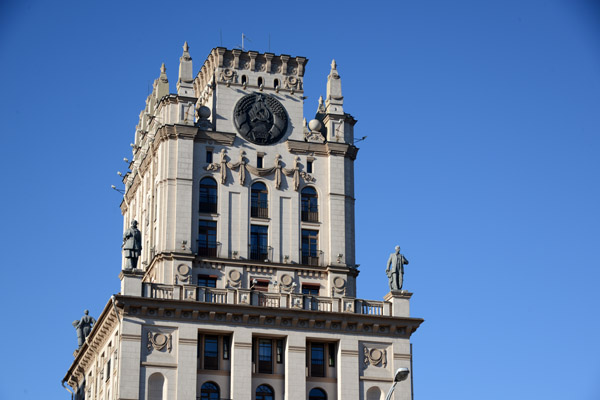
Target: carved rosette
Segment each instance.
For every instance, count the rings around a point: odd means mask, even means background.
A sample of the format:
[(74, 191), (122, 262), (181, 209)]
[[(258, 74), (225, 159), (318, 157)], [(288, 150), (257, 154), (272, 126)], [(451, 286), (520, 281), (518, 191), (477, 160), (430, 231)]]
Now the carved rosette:
[(387, 365), (387, 353), (385, 349), (373, 348), (369, 349), (366, 345), (363, 349), (364, 356), (363, 360), (365, 367), (368, 367), (369, 365), (383, 367), (385, 368)]
[(148, 353), (150, 353), (154, 350), (160, 351), (166, 348), (169, 353), (172, 349), (172, 334), (166, 334), (158, 332), (150, 332), (150, 330), (147, 334), (147, 345)]

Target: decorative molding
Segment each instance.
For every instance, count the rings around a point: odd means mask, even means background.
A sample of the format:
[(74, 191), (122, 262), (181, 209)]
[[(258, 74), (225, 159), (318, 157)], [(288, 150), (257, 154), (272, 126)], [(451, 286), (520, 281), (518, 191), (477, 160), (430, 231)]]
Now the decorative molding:
[(363, 355), (364, 353), (363, 361), (366, 368), (370, 365), (375, 366), (381, 366), (385, 368), (387, 365), (387, 350), (374, 347), (369, 349), (366, 345), (363, 348)]
[(147, 345), (148, 353), (150, 353), (154, 350), (162, 351), (166, 347), (168, 352), (170, 353), (172, 349), (172, 333), (165, 334), (160, 332), (155, 332), (147, 331)]

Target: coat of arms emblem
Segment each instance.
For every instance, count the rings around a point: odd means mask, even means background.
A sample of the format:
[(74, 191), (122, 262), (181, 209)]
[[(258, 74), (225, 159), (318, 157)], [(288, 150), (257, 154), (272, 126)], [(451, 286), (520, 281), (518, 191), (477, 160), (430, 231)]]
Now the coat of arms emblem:
[(272, 144), (278, 142), (286, 132), (288, 118), (284, 107), (277, 99), (269, 95), (258, 93), (252, 93), (241, 98), (236, 105), (234, 111), (234, 122), (238, 131), (244, 138), (253, 143), (262, 145), (267, 144)]

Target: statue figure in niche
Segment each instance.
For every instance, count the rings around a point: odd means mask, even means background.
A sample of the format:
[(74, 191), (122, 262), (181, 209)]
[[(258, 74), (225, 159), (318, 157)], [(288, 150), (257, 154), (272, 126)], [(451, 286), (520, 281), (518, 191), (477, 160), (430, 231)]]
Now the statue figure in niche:
[(123, 249), (125, 253), (125, 257), (126, 261), (125, 266), (125, 270), (132, 270), (137, 268), (138, 259), (141, 254), (142, 247), (142, 243), (141, 232), (137, 228), (137, 221), (133, 220), (131, 223), (131, 227), (125, 231), (123, 238)]
[(402, 289), (403, 283), (404, 266), (410, 263), (400, 252), (400, 246), (396, 246), (394, 253), (390, 254), (387, 264), (386, 273), (389, 279), (389, 285), (391, 291), (399, 291)]

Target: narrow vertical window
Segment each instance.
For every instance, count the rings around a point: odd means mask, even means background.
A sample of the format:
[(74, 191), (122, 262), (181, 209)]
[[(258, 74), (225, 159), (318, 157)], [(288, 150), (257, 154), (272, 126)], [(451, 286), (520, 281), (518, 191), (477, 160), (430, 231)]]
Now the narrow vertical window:
[(206, 163), (213, 163), (213, 154), (212, 150), (207, 150), (206, 153)]
[(257, 182), (252, 185), (251, 190), (251, 217), (258, 218), (268, 218), (268, 192), (267, 188), (265, 184), (261, 182)]
[(224, 360), (228, 360), (229, 359), (230, 349), (230, 340), (229, 336), (223, 336), (222, 340), (223, 342), (223, 358)]
[(273, 369), (272, 344), (272, 340), (268, 339), (259, 339), (259, 358), (258, 373), (264, 373), (271, 374), (273, 373)]
[(259, 76), (257, 85), (260, 87), (262, 84), (263, 86), (263, 79), (264, 78), (260, 77)]
[(216, 233), (217, 223), (216, 221), (210, 221), (200, 220), (199, 223), (198, 238), (197, 242), (198, 250), (198, 254), (202, 256), (216, 257), (217, 253), (216, 249), (217, 249)]
[(202, 213), (217, 213), (217, 184), (215, 180), (209, 177), (205, 177), (200, 181), (199, 194), (199, 211)]
[(218, 368), (218, 336), (212, 336), (206, 335), (204, 341), (204, 369), (217, 370)]
[(328, 348), (329, 346), (329, 356), (328, 363), (329, 367), (335, 367), (336, 353), (336, 344), (334, 343), (329, 343)]
[(263, 157), (265, 156), (261, 155), (258, 155), (257, 158), (257, 168), (263, 168)]
[(311, 160), (307, 161), (307, 173), (312, 173), (313, 171), (313, 161), (309, 161)]
[(308, 265), (319, 265), (318, 248), (318, 231), (302, 229), (302, 263)]
[(303, 188), (301, 192), (301, 217), (302, 221), (307, 222), (318, 222), (318, 196), (315, 188), (308, 186)]
[(282, 339), (278, 339), (276, 345), (277, 345), (276, 350), (276, 359), (279, 364), (283, 363), (283, 356), (284, 350), (283, 345), (283, 341)]
[(311, 343), (311, 361), (310, 376), (319, 377), (325, 377), (325, 351), (323, 343)]
[(251, 239), (250, 258), (253, 260), (263, 261), (268, 259), (268, 227), (259, 225), (251, 225)]

